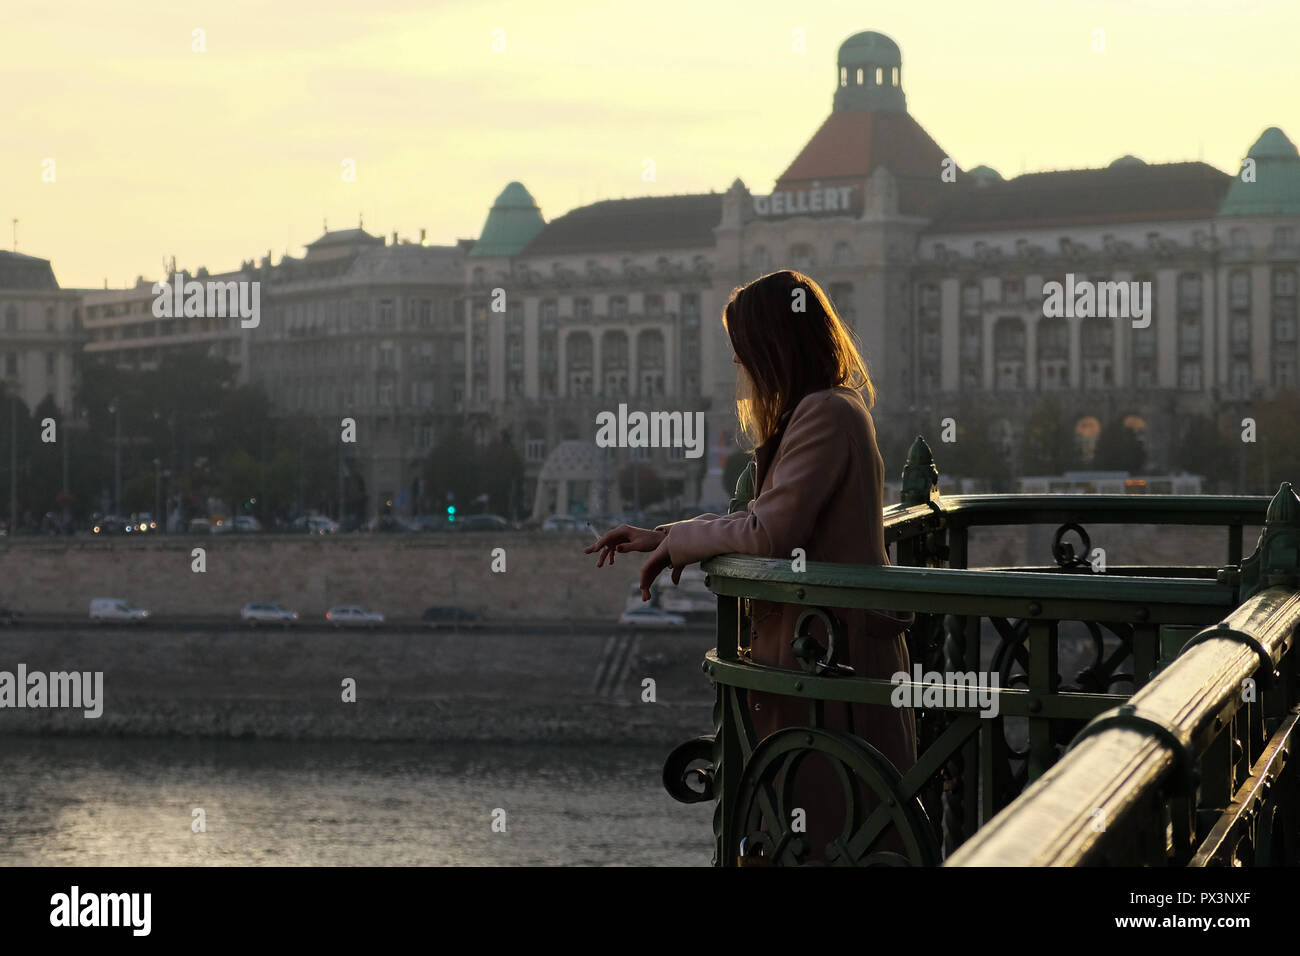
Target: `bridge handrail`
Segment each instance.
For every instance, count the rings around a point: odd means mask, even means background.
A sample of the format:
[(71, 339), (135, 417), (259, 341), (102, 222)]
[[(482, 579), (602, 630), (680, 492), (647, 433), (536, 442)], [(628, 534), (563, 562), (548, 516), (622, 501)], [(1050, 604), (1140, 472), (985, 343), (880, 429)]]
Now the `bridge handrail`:
[(1300, 589), (1274, 586), (1255, 594), (1219, 624), (1203, 630), (1166, 669), (1156, 675), (1115, 713), (1097, 718), (1076, 739), (1076, 745), (1014, 802), (983, 826), (946, 863), (955, 866), (1015, 866), (1082, 865), (1104, 858), (1117, 839), (1130, 838), (1151, 794), (1189, 786), (1194, 766), (1247, 700), (1242, 686), (1249, 677), (1264, 685), (1283, 658), (1293, 650), (1300, 619)]

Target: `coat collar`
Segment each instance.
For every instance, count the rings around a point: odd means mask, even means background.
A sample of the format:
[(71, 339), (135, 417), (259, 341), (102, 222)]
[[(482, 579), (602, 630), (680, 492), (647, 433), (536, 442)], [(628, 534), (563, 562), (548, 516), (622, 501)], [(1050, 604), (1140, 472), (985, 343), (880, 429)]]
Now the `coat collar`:
[(755, 478), (755, 497), (761, 492), (764, 478), (768, 472), (778, 450), (780, 442), (787, 427), (793, 411), (788, 409), (779, 419), (777, 429), (771, 437), (756, 449), (755, 454), (756, 467)]

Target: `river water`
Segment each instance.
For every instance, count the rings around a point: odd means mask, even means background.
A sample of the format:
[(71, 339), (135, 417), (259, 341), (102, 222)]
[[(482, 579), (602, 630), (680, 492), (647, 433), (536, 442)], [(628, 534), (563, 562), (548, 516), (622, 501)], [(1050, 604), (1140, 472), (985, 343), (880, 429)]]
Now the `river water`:
[[(712, 855), (711, 804), (681, 805), (670, 799), (659, 782), (664, 749), (603, 746), (442, 745), (208, 740), (0, 737), (0, 865), (668, 865), (707, 866)], [(200, 808), (205, 832), (195, 832)]]

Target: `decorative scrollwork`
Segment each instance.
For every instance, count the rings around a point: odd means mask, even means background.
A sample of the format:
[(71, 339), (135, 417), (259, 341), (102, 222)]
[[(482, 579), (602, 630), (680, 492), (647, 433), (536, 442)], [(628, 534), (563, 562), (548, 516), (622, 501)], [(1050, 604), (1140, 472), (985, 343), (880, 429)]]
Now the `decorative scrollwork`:
[[(1052, 551), (1054, 559), (1061, 568), (1079, 568), (1089, 566), (1089, 555), (1092, 549), (1090, 537), (1082, 526), (1073, 522), (1068, 522), (1057, 528), (1053, 538)], [(1065, 540), (1065, 536), (1071, 532), (1078, 534), (1082, 548), (1081, 552), (1076, 552), (1073, 544)]]
[[(855, 672), (851, 666), (838, 664), (836, 660), (837, 646), (843, 646), (842, 626), (838, 618), (829, 610), (819, 607), (805, 609), (797, 619), (794, 638), (791, 644), (794, 655), (806, 672), (821, 676), (842, 676), (851, 675)], [(821, 620), (826, 628), (829, 646), (825, 648), (807, 632), (813, 620)]]
[[(753, 751), (739, 782), (734, 807), (740, 838), (730, 850), (733, 858), (750, 866), (760, 859), (770, 865), (801, 865), (820, 862), (836, 865), (938, 865), (939, 852), (928, 817), (918, 799), (904, 797), (899, 770), (878, 750), (856, 735), (816, 728), (785, 728), (765, 738)], [(794, 825), (795, 789), (807, 758), (815, 753), (826, 758), (843, 790), (845, 813), (839, 830), (825, 847), (813, 847), (808, 836)]]
[[(669, 795), (679, 802), (690, 804), (704, 802), (714, 799), (713, 783), (715, 774), (714, 757), (714, 735), (695, 737), (679, 745), (666, 758), (662, 774), (663, 784)], [(694, 766), (702, 762), (704, 767)]]

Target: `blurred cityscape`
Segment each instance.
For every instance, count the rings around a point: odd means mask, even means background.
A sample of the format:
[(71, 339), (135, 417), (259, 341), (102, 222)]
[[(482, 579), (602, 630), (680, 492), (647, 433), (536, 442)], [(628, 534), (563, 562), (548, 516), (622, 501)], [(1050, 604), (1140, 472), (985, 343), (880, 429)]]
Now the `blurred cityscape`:
[[(738, 178), (719, 193), (595, 201), (547, 221), (523, 182), (506, 184), (476, 236), (451, 246), (325, 224), (302, 258), (264, 254), (221, 274), (169, 261), (127, 289), (60, 288), (54, 260), (0, 251), (0, 494), (4, 526), (20, 532), (206, 530), (432, 530), (536, 526), (573, 530), (593, 522), (670, 520), (724, 507), (744, 456), (735, 439), (735, 368), (719, 314), (733, 288), (778, 267), (800, 269), (821, 283), (861, 342), (881, 394), (875, 417), (889, 477), (896, 479), (913, 435), (929, 439), (947, 486), (973, 490), (1271, 491), (1300, 472), (1297, 443), (1297, 273), (1300, 268), (1300, 154), (1278, 127), (1242, 144), (1243, 168), (1226, 172), (1202, 162), (1151, 164), (1124, 154), (1105, 168), (1003, 175), (985, 165), (962, 170), (906, 110), (900, 48), (885, 35), (866, 31), (841, 44), (830, 113), (769, 190), (756, 192)], [(682, 448), (597, 448), (595, 415), (619, 406), (706, 414), (706, 455), (691, 459)], [(255, 327), (211, 313), (158, 318), (156, 285), (179, 273), (199, 282), (260, 283), (261, 313)], [(1045, 315), (1045, 284), (1150, 282), (1150, 325), (1104, 315)], [(356, 441), (339, 440), (351, 420)]]

